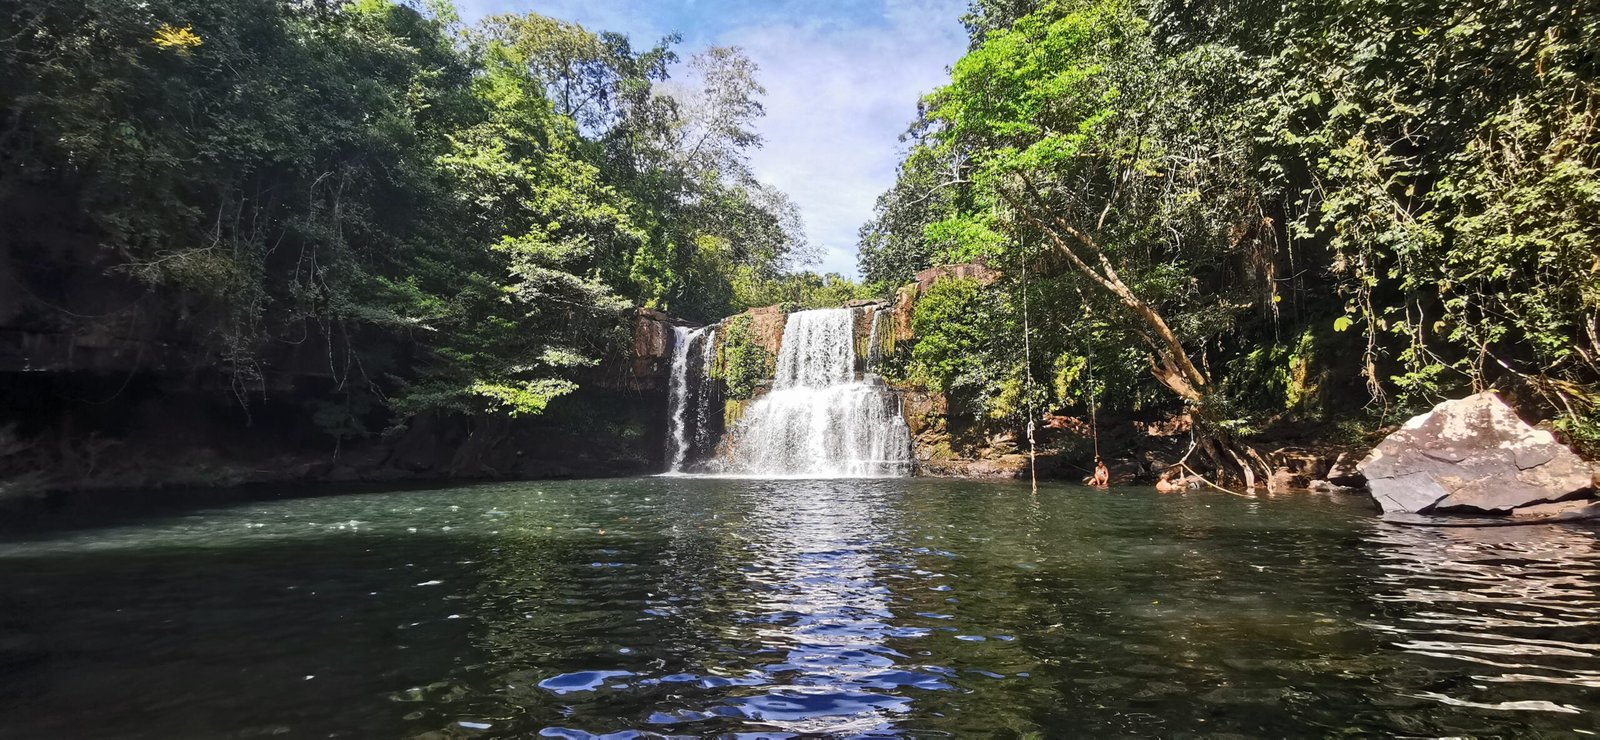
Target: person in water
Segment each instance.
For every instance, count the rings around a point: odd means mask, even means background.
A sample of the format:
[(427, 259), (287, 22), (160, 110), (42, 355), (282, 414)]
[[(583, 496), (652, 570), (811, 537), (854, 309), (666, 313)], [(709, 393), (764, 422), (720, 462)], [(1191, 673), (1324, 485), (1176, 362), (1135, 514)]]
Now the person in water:
[(1178, 493), (1197, 487), (1197, 478), (1185, 475), (1183, 468), (1173, 467), (1162, 473), (1155, 483), (1155, 488), (1158, 493)]
[(1096, 463), (1093, 474), (1084, 481), (1090, 486), (1103, 489), (1108, 487), (1109, 483), (1109, 471), (1103, 460), (1097, 455), (1095, 459)]

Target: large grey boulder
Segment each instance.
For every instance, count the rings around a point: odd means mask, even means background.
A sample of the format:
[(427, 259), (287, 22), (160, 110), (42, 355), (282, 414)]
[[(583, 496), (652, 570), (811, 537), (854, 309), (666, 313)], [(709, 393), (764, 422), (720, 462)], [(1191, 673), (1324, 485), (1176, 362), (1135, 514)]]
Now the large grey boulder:
[(1530, 427), (1495, 393), (1487, 392), (1439, 404), (1431, 411), (1413, 418), (1373, 449), (1358, 465), (1374, 497), (1387, 513), (1423, 513), (1505, 514), (1519, 507), (1565, 499), (1592, 487), (1589, 466), (1548, 432)]

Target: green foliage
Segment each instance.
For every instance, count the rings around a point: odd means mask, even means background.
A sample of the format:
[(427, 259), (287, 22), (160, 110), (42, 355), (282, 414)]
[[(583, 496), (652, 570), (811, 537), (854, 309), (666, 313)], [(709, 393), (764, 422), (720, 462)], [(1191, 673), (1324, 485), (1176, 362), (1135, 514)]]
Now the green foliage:
[(1237, 427), (1244, 428), (1259, 424), (1263, 420), (1291, 416), (1318, 418), (1324, 413), (1324, 387), (1329, 377), (1330, 350), (1312, 329), (1306, 329), (1292, 342), (1264, 344), (1233, 358), (1221, 378), (1216, 407)]
[(786, 274), (764, 280), (745, 274), (736, 275), (733, 286), (735, 304), (745, 308), (785, 304), (788, 311), (808, 309), (840, 307), (848, 301), (875, 297), (874, 290), (834, 273), (818, 274), (808, 271)]
[(1600, 20), (1575, 3), (1338, 3), (1331, 16), (1309, 3), (1291, 3), (1271, 22), (1268, 47), (1228, 30), (1228, 17), (1199, 32), (1254, 51), (1263, 93), (1251, 105), (1264, 133), (1263, 171), (1273, 172), (1294, 205), (1286, 215), (1291, 237), (1326, 247), (1327, 273), (1346, 309), (1336, 329), (1359, 329), (1367, 342), (1360, 361), (1372, 396), (1382, 402), (1395, 395), (1404, 410), (1489, 385), (1524, 386), (1573, 421), (1596, 399), (1594, 316), (1600, 276), (1593, 268), (1600, 212), (1600, 136), (1591, 113), (1600, 97), (1592, 46), (1600, 39)]
[[(761, 109), (755, 66), (737, 49), (712, 49), (690, 57), (686, 77), (665, 88), (676, 38), (639, 51), (627, 38), (532, 14), (495, 16), (466, 29), (446, 3), (425, 11), (389, 0), (288, 4), (274, 0), (88, 0), (71, 3), (23, 0), (0, 13), (0, 214), (9, 230), (42, 202), (60, 207), (59, 221), (83, 224), (111, 270), (146, 284), (183, 330), (172, 341), (201, 348), (233, 375), (236, 392), (247, 396), (290, 345), (325, 356), (343, 395), (314, 411), (314, 421), (336, 437), (362, 436), (383, 405), (397, 417), (434, 410), (530, 414), (575, 389), (598, 359), (625, 346), (629, 306), (644, 304), (710, 319), (738, 310), (734, 285), (780, 284), (809, 258), (795, 209), (784, 195), (755, 180), (746, 160)], [(827, 282), (803, 291), (809, 300), (850, 291)]]
[[(1238, 54), (1204, 46), (1174, 56), (1162, 56), (1135, 4), (1122, 0), (1052, 4), (1018, 19), (1008, 28), (989, 29), (952, 71), (951, 83), (927, 98), (927, 134), (921, 146), (963, 165), (964, 206), (925, 226), (924, 237), (951, 258), (985, 257), (987, 262), (1012, 268), (1031, 261), (1044, 276), (1039, 324), (1068, 326), (1080, 344), (1066, 344), (1064, 332), (1041, 336), (1039, 356), (1059, 361), (1057, 380), (1065, 380), (1074, 366), (1102, 366), (1108, 376), (1134, 380), (1118, 392), (1136, 409), (1147, 397), (1128, 369), (1146, 364), (1150, 347), (1172, 368), (1191, 361), (1189, 348), (1216, 343), (1239, 325), (1271, 290), (1258, 256), (1271, 246), (1247, 217), (1261, 193), (1249, 180), (1248, 148), (1230, 118), (1243, 92)], [(1168, 372), (1183, 379), (1182, 401), (1199, 406), (1210, 390), (1200, 371)], [(1080, 403), (1099, 398), (1100, 391), (1092, 388), (1070, 393)], [(1041, 243), (1053, 248), (1042, 255), (1033, 248)], [(1033, 288), (1017, 281), (1011, 291)], [(1109, 351), (1132, 346), (1134, 353)]]
[(552, 399), (568, 394), (577, 389), (577, 384), (570, 381), (558, 379), (542, 379), (515, 384), (477, 382), (471, 388), (471, 392), (492, 400), (513, 416), (521, 414), (536, 414), (542, 412)]
[[(1600, 133), (1592, 111), (1600, 108), (1600, 18), (1583, 3), (1302, 1), (1196, 4), (1174, 0), (979, 0), (964, 19), (971, 33), (970, 51), (953, 66), (950, 83), (928, 97), (897, 181), (861, 234), (862, 269), (869, 281), (893, 284), (928, 265), (980, 255), (1006, 272), (1007, 304), (1014, 312), (1024, 289), (1031, 298), (1036, 377), (1054, 379), (1053, 403), (1072, 407), (1096, 399), (1113, 410), (1204, 405), (1202, 416), (1235, 430), (1255, 428), (1274, 418), (1389, 416), (1483, 387), (1518, 388), (1575, 441), (1587, 434), (1600, 407), (1600, 270)], [(1153, 356), (1169, 353), (1144, 311), (1160, 316), (1206, 381), (1196, 400), (1177, 401), (1150, 372)], [(975, 341), (934, 337), (919, 369), (942, 383), (971, 371), (963, 354), (986, 356)], [(1007, 396), (1003, 377), (962, 390), (974, 399)], [(1091, 276), (1113, 270), (1133, 302)]]
[(958, 188), (959, 169), (953, 160), (930, 148), (920, 147), (914, 149), (902, 164), (894, 187), (877, 199), (873, 218), (860, 229), (858, 253), (860, 269), (865, 282), (881, 293), (886, 293), (912, 281), (917, 272), (935, 265), (942, 258), (939, 239), (927, 237), (927, 226), (951, 217), (964, 202), (960, 200), (963, 191)]
[(1576, 449), (1586, 459), (1593, 460), (1600, 456), (1600, 419), (1591, 414), (1575, 414), (1562, 417), (1556, 420), (1555, 427), (1565, 441)]
[(1014, 324), (1002, 293), (970, 279), (943, 278), (930, 285), (914, 306), (912, 327), (917, 340), (912, 349), (907, 373), (911, 381), (952, 396), (971, 412), (992, 418), (1012, 417), (1026, 401), (1023, 391), (1018, 342), (1021, 328)]
[(742, 314), (725, 321), (719, 340), (718, 355), (711, 376), (723, 382), (726, 396), (730, 402), (746, 400), (753, 397), (757, 389), (772, 378), (776, 364), (776, 357), (756, 341), (752, 329), (752, 318), (748, 315)]

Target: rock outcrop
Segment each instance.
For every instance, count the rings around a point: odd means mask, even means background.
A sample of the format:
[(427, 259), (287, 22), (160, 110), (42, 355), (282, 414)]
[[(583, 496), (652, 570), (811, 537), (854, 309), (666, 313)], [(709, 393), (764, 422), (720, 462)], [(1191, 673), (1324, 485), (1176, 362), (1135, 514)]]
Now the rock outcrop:
[(665, 376), (669, 368), (674, 319), (662, 312), (640, 308), (634, 322), (631, 349), (626, 375), (619, 384), (612, 378), (607, 378), (612, 386), (644, 390), (663, 388)]
[(1573, 498), (1592, 488), (1589, 466), (1547, 432), (1527, 425), (1492, 391), (1457, 400), (1441, 403), (1430, 412), (1415, 417), (1379, 444), (1358, 466), (1372, 494), (1387, 515), (1409, 513), (1468, 514), (1514, 514), (1521, 508)]
[(1326, 454), (1319, 450), (1299, 447), (1284, 447), (1272, 451), (1265, 456), (1274, 471), (1268, 481), (1268, 491), (1281, 491), (1311, 488), (1316, 481), (1326, 480), (1331, 461)]
[(1340, 452), (1332, 462), (1325, 476), (1326, 482), (1334, 486), (1346, 488), (1357, 488), (1364, 487), (1367, 482), (1358, 469), (1359, 461), (1352, 452)]
[(917, 272), (914, 279), (919, 293), (924, 292), (940, 279), (948, 277), (975, 280), (984, 285), (989, 285), (999, 280), (1000, 274), (982, 262), (967, 263), (937, 266)]
[(744, 313), (751, 317), (751, 330), (753, 341), (776, 357), (780, 352), (783, 335), (788, 315), (788, 311), (782, 305), (775, 305), (750, 309)]
[(898, 289), (894, 297), (891, 309), (891, 343), (909, 342), (914, 340), (914, 333), (913, 322), (915, 303), (919, 296), (919, 292), (916, 284), (909, 284)]

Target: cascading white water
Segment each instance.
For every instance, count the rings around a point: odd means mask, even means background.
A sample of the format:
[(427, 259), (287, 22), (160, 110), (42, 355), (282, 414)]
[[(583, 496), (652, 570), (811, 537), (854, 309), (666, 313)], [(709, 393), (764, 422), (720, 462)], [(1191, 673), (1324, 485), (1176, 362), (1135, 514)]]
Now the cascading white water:
[(855, 379), (854, 311), (850, 309), (799, 311), (788, 316), (777, 363), (777, 376), (771, 391), (752, 402), (730, 437), (728, 448), (719, 466), (724, 472), (762, 476), (871, 477), (905, 475), (911, 463), (909, 430), (899, 412), (897, 396), (873, 376), (862, 382)]
[[(696, 341), (704, 337), (700, 373), (702, 379), (709, 364), (714, 343), (715, 327), (706, 327), (692, 330), (675, 325), (669, 382), (668, 405), (668, 439), (667, 460), (669, 472), (680, 472), (694, 444), (708, 434), (707, 425), (709, 398), (703, 389), (697, 394), (691, 380), (691, 349)], [(696, 422), (694, 432), (689, 429), (691, 420)], [(689, 414), (692, 406), (695, 413)]]
[(850, 308), (794, 312), (787, 317), (778, 359), (774, 390), (802, 388), (820, 388), (849, 382), (854, 376), (854, 313)]
[(673, 351), (669, 378), (668, 401), (668, 441), (667, 460), (669, 472), (679, 472), (687, 450), (685, 409), (687, 405), (687, 387), (688, 357), (690, 330), (680, 326), (673, 326)]
[(710, 450), (714, 445), (713, 437), (714, 433), (711, 414), (713, 392), (705, 382), (711, 376), (716, 354), (715, 349), (717, 334), (716, 325), (706, 328), (703, 340), (698, 377), (702, 383), (693, 397), (695, 426), (691, 441), (692, 448), (698, 451)]

